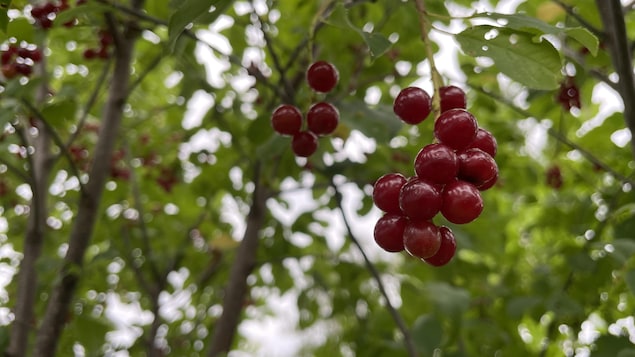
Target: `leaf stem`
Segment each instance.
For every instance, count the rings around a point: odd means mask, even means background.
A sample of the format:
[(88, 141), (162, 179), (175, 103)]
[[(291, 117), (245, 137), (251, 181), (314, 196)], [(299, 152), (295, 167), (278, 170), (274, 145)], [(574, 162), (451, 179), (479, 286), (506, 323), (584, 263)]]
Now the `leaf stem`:
[(423, 41), (430, 67), (432, 81), (434, 88), (434, 93), (432, 101), (432, 110), (433, 114), (436, 118), (440, 112), (440, 96), (439, 92), (440, 88), (443, 84), (442, 78), (435, 64), (434, 57), (433, 44), (429, 37), (429, 29), (431, 27), (425, 7), (424, 0), (415, 0), (415, 2), (419, 18), (422, 42)]

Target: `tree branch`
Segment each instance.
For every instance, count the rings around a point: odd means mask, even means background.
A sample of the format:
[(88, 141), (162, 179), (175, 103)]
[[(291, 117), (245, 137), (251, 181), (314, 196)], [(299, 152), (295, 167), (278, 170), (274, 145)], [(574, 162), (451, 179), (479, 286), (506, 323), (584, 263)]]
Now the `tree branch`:
[(254, 191), (250, 211), (247, 217), (247, 226), (230, 271), (229, 281), (224, 294), (222, 314), (215, 324), (207, 357), (214, 357), (222, 356), (230, 351), (240, 319), (244, 301), (248, 291), (247, 279), (256, 265), (256, 258), (259, 242), (259, 233), (265, 221), (267, 192), (260, 179), (260, 163), (256, 162), (254, 169)]
[(400, 314), (391, 302), (378, 270), (366, 254), (358, 239), (354, 235), (350, 224), (343, 208), (342, 201), (342, 195), (335, 183), (331, 179), (331, 186), (335, 191), (335, 198), (337, 202), (337, 207), (340, 212), (345, 224), (349, 238), (361, 253), (367, 268), (376, 282), (380, 291), (386, 302), (386, 306), (396, 325), (403, 337), (405, 346), (409, 356), (414, 357), (418, 356), (416, 349), (408, 328), (405, 322)]
[[(116, 43), (114, 55), (114, 70), (108, 97), (103, 110), (103, 122), (95, 149), (93, 162), (89, 172), (89, 180), (86, 186), (86, 190), (80, 194), (78, 211), (70, 234), (69, 245), (63, 264), (48, 302), (41, 326), (36, 339), (34, 357), (54, 356), (73, 297), (80, 278), (84, 255), (92, 236), (105, 183), (110, 171), (110, 159), (114, 148), (123, 114), (123, 107), (127, 99), (134, 45), (139, 34), (139, 30), (135, 21), (127, 23), (118, 43)], [(143, 1), (133, 0), (133, 8), (140, 9)]]
[[(624, 105), (624, 118), (626, 125), (630, 131), (632, 136), (635, 135), (635, 77), (633, 73), (633, 65), (621, 2), (618, 0), (596, 0), (596, 4), (602, 20), (610, 53), (614, 68), (619, 76), (618, 89)], [(635, 141), (632, 137), (630, 141), (633, 156), (635, 159)]]

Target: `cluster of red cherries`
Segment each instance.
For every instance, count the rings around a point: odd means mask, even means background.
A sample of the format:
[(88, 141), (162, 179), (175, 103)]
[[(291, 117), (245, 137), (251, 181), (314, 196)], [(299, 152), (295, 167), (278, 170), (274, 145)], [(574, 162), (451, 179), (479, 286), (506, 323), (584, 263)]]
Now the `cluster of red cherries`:
[(27, 77), (31, 75), (33, 71), (33, 65), (41, 61), (43, 57), (42, 51), (34, 45), (22, 46), (18, 46), (14, 44), (10, 44), (6, 49), (1, 51), (0, 54), (1, 72), (6, 79), (11, 79), (17, 76), (18, 74)]
[[(466, 92), (455, 86), (440, 87), (440, 114), (436, 119), (434, 125), (435, 142), (425, 146), (418, 153), (414, 162), (415, 175), (408, 178), (399, 173), (389, 173), (379, 178), (375, 183), (372, 197), (376, 206), (385, 212), (375, 225), (374, 236), (376, 243), (387, 252), (400, 252), (404, 250), (414, 257), (418, 258), (434, 266), (443, 266), (452, 259), (456, 251), (456, 240), (449, 226), (437, 226), (432, 220), (439, 212), (448, 221), (455, 224), (464, 224), (474, 221), (483, 211), (483, 202), (480, 192), (491, 188), (498, 180), (498, 168), (494, 159), (497, 149), (496, 140), (490, 132), (479, 127), (476, 118), (466, 110)], [(393, 108), (396, 115), (404, 122), (414, 125), (426, 120), (432, 109), (432, 100), (425, 90), (415, 87), (408, 87), (403, 89), (395, 99)]]
[[(34, 19), (37, 26), (44, 29), (49, 29), (53, 26), (53, 22), (57, 14), (68, 9), (70, 6), (67, 0), (62, 0), (59, 2), (49, 1), (38, 5), (34, 5), (31, 11), (31, 15)], [(64, 23), (63, 26), (68, 27), (72, 27), (76, 25), (77, 21), (75, 18)], [(77, 5), (87, 2), (85, 0), (78, 0)]]
[[(337, 128), (339, 121), (339, 111), (334, 105), (325, 101), (320, 101), (312, 105), (306, 114), (306, 121), (304, 121), (302, 113), (298, 107), (288, 104), (281, 105), (274, 110), (271, 117), (271, 125), (278, 134), (292, 136), (291, 148), (297, 157), (309, 157), (318, 149), (318, 136), (330, 135)], [(310, 88), (316, 92), (323, 93), (328, 93), (335, 87), (339, 79), (338, 71), (334, 65), (325, 61), (317, 61), (310, 66), (306, 73), (306, 78)]]
[(95, 48), (87, 48), (83, 53), (83, 57), (88, 60), (97, 59), (106, 59), (110, 56), (109, 49), (112, 44), (113, 44), (114, 40), (112, 35), (109, 31), (105, 30), (100, 30), (98, 36), (99, 34), (99, 47)]

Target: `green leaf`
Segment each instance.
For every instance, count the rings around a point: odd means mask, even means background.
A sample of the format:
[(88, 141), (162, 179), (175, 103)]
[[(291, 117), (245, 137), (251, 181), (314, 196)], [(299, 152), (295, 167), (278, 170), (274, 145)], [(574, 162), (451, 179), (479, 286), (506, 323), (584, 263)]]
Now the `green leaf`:
[(35, 30), (33, 25), (25, 18), (16, 18), (9, 23), (6, 29), (3, 29), (7, 34), (8, 37), (15, 37), (16, 39), (25, 41), (30, 43), (34, 43)]
[(471, 18), (489, 18), (504, 23), (505, 28), (539, 35), (550, 34), (558, 36), (565, 35), (577, 41), (589, 50), (594, 57), (597, 53), (599, 44), (599, 39), (587, 29), (582, 27), (559, 27), (548, 24), (539, 19), (520, 13), (512, 14), (488, 13), (474, 14)]
[(54, 23), (57, 26), (63, 24), (76, 18), (85, 17), (89, 14), (99, 14), (107, 12), (112, 10), (112, 7), (95, 1), (90, 1), (85, 3), (80, 6), (73, 6), (63, 11), (58, 13), (55, 18)]
[(375, 58), (380, 56), (387, 52), (393, 44), (382, 34), (378, 33), (370, 33), (362, 31), (360, 33), (364, 39), (370, 51), (371, 57)]
[(621, 353), (626, 349), (632, 349), (628, 337), (621, 337), (609, 335), (603, 335), (595, 341), (595, 348), (591, 354), (592, 357), (613, 357), (617, 356)]
[(0, 30), (1, 30), (6, 33), (7, 31), (7, 27), (9, 23), (7, 12), (11, 4), (11, 0), (0, 0)]
[(548, 90), (557, 88), (559, 84), (561, 64), (559, 52), (547, 41), (535, 42), (531, 34), (523, 32), (517, 32), (502, 28), (498, 28), (487, 25), (483, 25), (467, 29), (456, 35), (456, 39), (466, 54), (475, 57), (488, 57), (492, 59), (497, 69), (512, 79), (530, 88)]
[(443, 329), (440, 321), (432, 314), (427, 314), (418, 317), (415, 321), (411, 331), (413, 339), (418, 350), (425, 356), (432, 356), (435, 349), (441, 346), (443, 334)]
[(633, 295), (635, 295), (635, 270), (630, 270), (626, 272), (624, 277), (625, 281), (626, 284)]
[(234, 0), (214, 0), (210, 1), (192, 0), (185, 0), (177, 10), (170, 16), (168, 24), (168, 34), (169, 38), (168, 45), (171, 51), (173, 51), (177, 40), (180, 35), (190, 23), (194, 22), (200, 17), (209, 13), (210, 11), (210, 6), (214, 8), (213, 12), (214, 16), (206, 18), (211, 23), (231, 5)]
[(383, 143), (389, 142), (398, 132), (401, 128), (403, 124), (394, 114), (391, 107), (387, 105), (379, 105), (371, 108), (364, 101), (359, 100), (355, 101), (341, 102), (338, 106), (340, 113), (340, 122), (352, 129), (358, 130), (365, 135)]
[(444, 282), (434, 282), (425, 284), (425, 290), (428, 297), (437, 307), (439, 312), (457, 319), (462, 313), (468, 309), (470, 300), (470, 293), (466, 290), (462, 288), (456, 287)]
[(614, 258), (618, 264), (623, 265), (635, 252), (635, 240), (629, 239), (615, 239), (611, 244), (614, 249), (609, 255)]
[(74, 100), (70, 99), (63, 99), (65, 100), (56, 101), (49, 104), (41, 110), (41, 114), (42, 114), (45, 120), (47, 120), (50, 125), (54, 126), (66, 120), (73, 120), (77, 108), (77, 104)]

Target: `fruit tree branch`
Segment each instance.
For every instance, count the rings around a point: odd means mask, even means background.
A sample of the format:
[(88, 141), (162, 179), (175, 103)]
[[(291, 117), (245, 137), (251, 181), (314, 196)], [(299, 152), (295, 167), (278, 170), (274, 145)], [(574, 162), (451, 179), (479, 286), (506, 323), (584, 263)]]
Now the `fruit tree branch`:
[[(635, 77), (633, 73), (633, 67), (631, 54), (621, 2), (618, 0), (596, 0), (596, 4), (603, 22), (604, 31), (615, 71), (619, 75), (618, 92), (622, 98), (624, 106), (624, 118), (626, 125), (630, 131), (631, 135), (635, 135)], [(635, 159), (635, 140), (631, 139), (630, 141), (632, 153)]]
[(366, 254), (358, 240), (353, 233), (351, 226), (344, 211), (342, 203), (342, 195), (337, 186), (332, 180), (331, 185), (335, 192), (335, 197), (337, 205), (342, 217), (350, 239), (360, 252), (367, 268), (376, 282), (380, 291), (386, 302), (386, 306), (389, 312), (403, 336), (405, 346), (409, 357), (414, 357), (418, 356), (416, 349), (408, 328), (402, 317), (397, 310), (392, 304), (381, 278), (378, 270)]
[(260, 179), (260, 163), (256, 162), (254, 169), (254, 189), (251, 206), (247, 219), (246, 231), (236, 253), (230, 272), (228, 283), (224, 293), (222, 314), (215, 324), (207, 357), (214, 357), (223, 356), (230, 351), (240, 320), (240, 315), (244, 305), (245, 296), (248, 292), (247, 279), (256, 265), (256, 258), (259, 242), (259, 233), (265, 221), (267, 192)]
[[(89, 180), (85, 187), (85, 191), (80, 193), (77, 214), (70, 233), (68, 249), (54, 286), (49, 298), (41, 325), (35, 341), (34, 356), (50, 356), (55, 354), (70, 307), (80, 278), (85, 252), (89, 245), (97, 219), (98, 210), (105, 183), (110, 172), (110, 160), (114, 148), (123, 114), (123, 108), (127, 99), (134, 45), (139, 34), (139, 30), (134, 21), (129, 21), (126, 25), (122, 33), (118, 34), (120, 41), (116, 42), (114, 54), (114, 70), (112, 76), (107, 100), (103, 109), (102, 124), (97, 143), (95, 147), (93, 163), (89, 171)], [(133, 8), (140, 9), (143, 1), (131, 0)]]
[(431, 77), (434, 88), (434, 93), (432, 101), (433, 115), (436, 117), (440, 112), (440, 97), (439, 88), (443, 85), (443, 81), (436, 67), (434, 59), (434, 53), (432, 45), (432, 42), (429, 37), (429, 29), (430, 25), (425, 7), (424, 0), (415, 0), (415, 2), (419, 18), (421, 37), (425, 47), (426, 53), (429, 63), (431, 73)]

